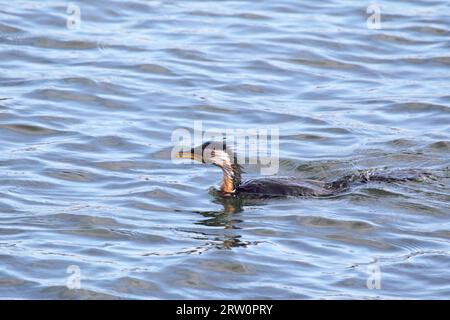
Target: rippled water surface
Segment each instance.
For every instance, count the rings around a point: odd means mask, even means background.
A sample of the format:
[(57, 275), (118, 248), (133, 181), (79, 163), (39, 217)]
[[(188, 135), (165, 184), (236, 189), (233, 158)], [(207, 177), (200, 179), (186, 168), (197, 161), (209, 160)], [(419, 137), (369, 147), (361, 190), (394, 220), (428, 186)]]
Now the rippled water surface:
[[(450, 10), (448, 1), (381, 1), (381, 29), (367, 29), (367, 3), (359, 1), (109, 1), (93, 1), (53, 1), (1, 1), (0, 22), (0, 298), (78, 299), (105, 298), (234, 298), (337, 299), (396, 298), (450, 298), (450, 197), (448, 168), (450, 160)], [(205, 128), (256, 128), (272, 126), (280, 129), (280, 175), (332, 180), (356, 170), (371, 168), (411, 168), (431, 171), (435, 177), (428, 182), (376, 183), (359, 186), (333, 198), (294, 198), (246, 203), (228, 203), (208, 191), (222, 179), (217, 167), (174, 163), (170, 160), (172, 131), (178, 128), (192, 129), (194, 120), (202, 120)], [(74, 6), (81, 11), (81, 24), (66, 24)], [(79, 268), (82, 288), (72, 291), (68, 286)], [(380, 279), (381, 289), (369, 289), (374, 280)], [(257, 168), (248, 168), (246, 177), (259, 174)]]

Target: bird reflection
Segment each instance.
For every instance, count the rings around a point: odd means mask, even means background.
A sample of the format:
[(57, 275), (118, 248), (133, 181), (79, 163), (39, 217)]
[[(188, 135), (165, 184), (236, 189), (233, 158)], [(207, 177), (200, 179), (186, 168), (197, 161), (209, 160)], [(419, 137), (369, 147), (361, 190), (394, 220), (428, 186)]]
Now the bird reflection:
[(230, 250), (234, 248), (245, 248), (249, 246), (258, 244), (263, 241), (247, 241), (242, 239), (242, 235), (243, 229), (241, 225), (244, 221), (240, 219), (240, 213), (244, 211), (244, 205), (256, 205), (261, 204), (261, 201), (255, 202), (250, 200), (236, 197), (224, 197), (219, 190), (212, 188), (208, 191), (214, 198), (213, 202), (223, 206), (223, 210), (209, 211), (193, 211), (203, 218), (193, 224), (202, 227), (194, 228), (175, 228), (174, 230), (185, 235), (189, 235), (189, 238), (202, 242), (199, 245), (174, 252), (167, 252), (161, 253), (149, 252), (142, 254), (145, 256), (163, 256), (193, 254), (201, 254), (212, 249), (226, 250)]
[(214, 233), (209, 233), (208, 236), (214, 236), (214, 247), (218, 249), (231, 249), (237, 247), (245, 247), (259, 243), (259, 241), (246, 241), (242, 240), (241, 232), (238, 231), (243, 229), (240, 224), (244, 221), (240, 219), (238, 214), (244, 211), (244, 204), (247, 204), (244, 199), (236, 197), (223, 197), (219, 190), (212, 188), (208, 191), (214, 198), (213, 202), (223, 206), (223, 210), (217, 211), (201, 211), (195, 212), (206, 218), (196, 222), (195, 224), (210, 227), (220, 227), (227, 231), (225, 232), (216, 229)]

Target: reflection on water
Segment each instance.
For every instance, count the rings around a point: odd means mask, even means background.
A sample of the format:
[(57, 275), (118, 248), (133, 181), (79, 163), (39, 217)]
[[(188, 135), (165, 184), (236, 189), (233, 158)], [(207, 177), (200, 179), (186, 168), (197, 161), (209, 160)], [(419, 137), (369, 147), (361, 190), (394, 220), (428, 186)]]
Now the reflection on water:
[[(450, 147), (449, 8), (446, 1), (382, 2), (381, 29), (367, 29), (367, 4), (347, 1), (195, 1), (70, 1), (81, 9), (81, 25), (67, 29), (67, 3), (47, 1), (20, 1), (1, 7), (0, 33), (0, 298), (82, 299), (133, 298), (337, 299), (344, 298), (449, 298), (450, 233), (449, 186)], [(331, 181), (355, 171), (373, 168), (430, 170), (436, 178), (426, 182), (374, 183), (357, 186), (331, 198), (248, 199), (221, 198), (213, 191), (221, 179), (221, 171), (214, 167), (170, 162), (172, 130), (192, 127), (195, 120), (201, 120), (205, 129), (248, 129), (272, 126), (280, 129), (280, 175)], [(66, 285), (69, 265), (81, 269), (81, 290), (70, 290)], [(381, 270), (381, 290), (366, 287), (371, 267)], [(259, 175), (259, 167), (248, 166), (244, 179)]]
[(214, 237), (214, 247), (217, 249), (231, 249), (235, 247), (246, 247), (249, 245), (256, 244), (260, 241), (249, 242), (241, 240), (242, 236), (240, 230), (243, 228), (238, 225), (244, 221), (239, 219), (237, 214), (243, 212), (243, 199), (232, 197), (221, 197), (218, 191), (213, 188), (210, 192), (215, 198), (213, 202), (223, 206), (223, 210), (217, 211), (199, 211), (198, 214), (205, 218), (195, 223), (196, 224), (214, 228), (216, 232), (219, 230), (224, 230), (220, 233), (210, 233), (210, 234), (203, 233), (203, 236), (209, 236)]

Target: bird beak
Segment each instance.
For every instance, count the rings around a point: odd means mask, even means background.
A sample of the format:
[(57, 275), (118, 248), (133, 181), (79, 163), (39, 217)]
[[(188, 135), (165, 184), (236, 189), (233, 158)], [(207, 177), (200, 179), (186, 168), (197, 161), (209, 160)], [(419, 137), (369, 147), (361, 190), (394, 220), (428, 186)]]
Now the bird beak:
[(178, 158), (185, 159), (189, 159), (194, 160), (199, 162), (203, 162), (203, 160), (201, 154), (197, 154), (197, 152), (195, 152), (195, 149), (191, 149), (190, 151), (182, 151), (178, 152), (177, 157)]

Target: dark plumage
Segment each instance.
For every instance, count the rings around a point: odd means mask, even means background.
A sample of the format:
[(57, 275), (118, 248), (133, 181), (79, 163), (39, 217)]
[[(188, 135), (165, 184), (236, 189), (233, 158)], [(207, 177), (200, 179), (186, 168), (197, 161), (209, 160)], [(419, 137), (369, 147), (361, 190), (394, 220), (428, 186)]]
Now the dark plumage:
[(301, 179), (293, 177), (284, 178), (286, 177), (263, 178), (253, 179), (242, 182), (242, 168), (237, 162), (237, 157), (232, 151), (227, 148), (225, 143), (213, 142), (207, 142), (187, 152), (180, 152), (178, 157), (192, 159), (200, 162), (213, 164), (221, 168), (223, 172), (223, 181), (220, 189), (223, 196), (277, 197), (286, 196), (331, 196), (344, 191), (353, 185), (376, 181), (381, 182), (408, 181), (409, 180), (419, 181), (429, 177), (429, 173), (413, 170), (369, 170), (357, 172), (331, 182), (324, 182), (315, 180)]

